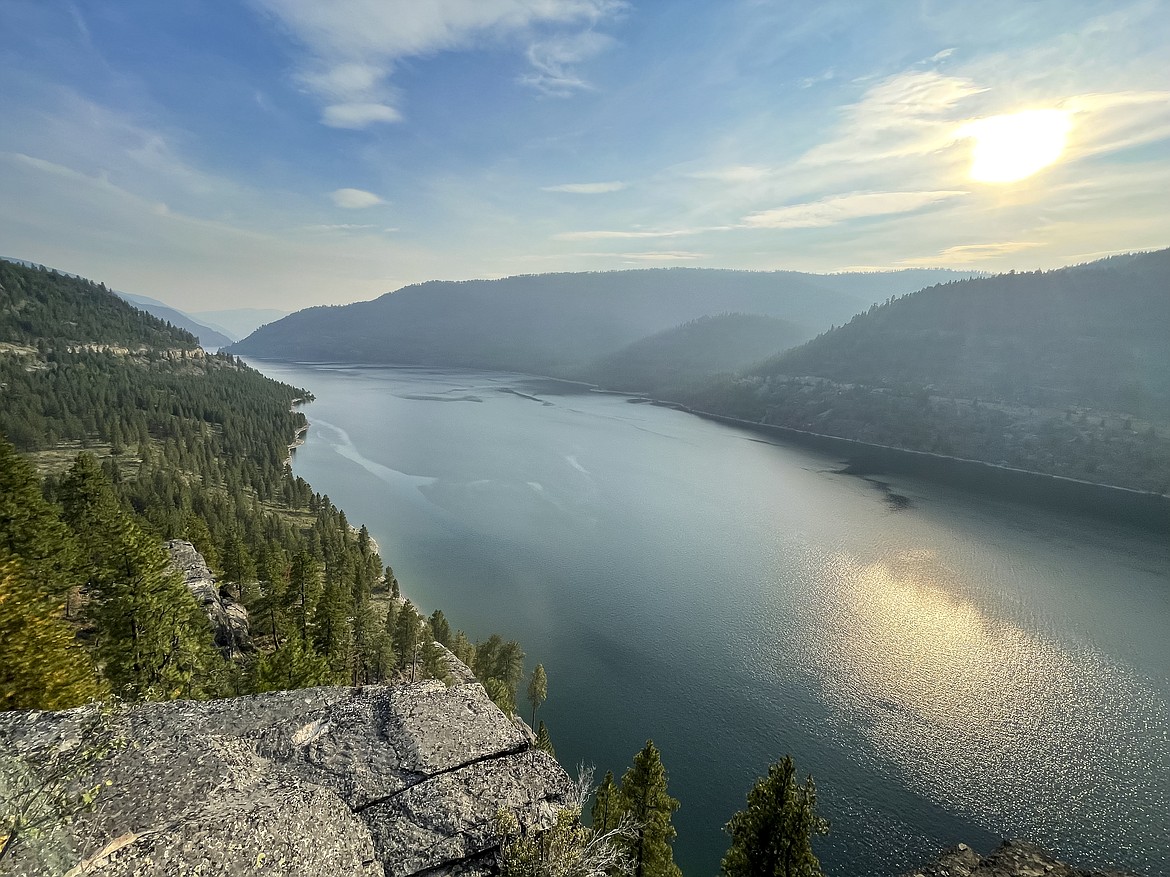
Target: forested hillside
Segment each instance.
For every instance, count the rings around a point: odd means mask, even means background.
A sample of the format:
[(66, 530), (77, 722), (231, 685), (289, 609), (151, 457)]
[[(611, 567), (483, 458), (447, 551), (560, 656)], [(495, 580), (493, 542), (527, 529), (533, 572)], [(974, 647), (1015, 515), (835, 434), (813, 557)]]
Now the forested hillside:
[(616, 352), (600, 359), (576, 373), (577, 378), (611, 389), (633, 391), (663, 397), (672, 397), (717, 374), (735, 372), (805, 340), (807, 332), (787, 321), (755, 314), (722, 314), (701, 318), (639, 340)]
[[(1, 708), (70, 705), (107, 689), (128, 699), (203, 696), (328, 683), (357, 683), (446, 672), (432, 641), (446, 643), (478, 673), (499, 703), (514, 704), (523, 669), (523, 651), (496, 636), (477, 647), (449, 625), (440, 610), (424, 621), (409, 602), (398, 599), (398, 583), (364, 528), (354, 529), (340, 510), (287, 468), (289, 444), (307, 421), (294, 407), (308, 392), (270, 380), (228, 355), (206, 355), (190, 335), (132, 308), (100, 285), (34, 268), (0, 263), (0, 431), (0, 544)], [(256, 649), (242, 661), (227, 661), (213, 649), (208, 621), (181, 581), (168, 569), (163, 539), (190, 539), (219, 574), (226, 594), (250, 610)]]
[(196, 337), (201, 347), (209, 350), (227, 346), (235, 340), (215, 329), (198, 321), (191, 316), (154, 299), (115, 290), (115, 294), (127, 301), (137, 308), (143, 310), (176, 327), (186, 330)]
[(1008, 464), (1033, 470), (1161, 492), (1170, 487), (1170, 250), (1119, 257), (1059, 270), (956, 281), (885, 302), (809, 343), (779, 355), (737, 377), (724, 379), (679, 397), (697, 408), (740, 418), (879, 443)]
[(784, 319), (801, 328), (806, 339), (835, 323), (842, 322), (895, 289), (905, 293), (954, 274), (936, 271), (906, 271), (888, 275), (846, 274), (828, 278), (794, 272), (758, 272), (688, 269), (660, 269), (595, 273), (528, 275), (490, 281), (432, 282), (406, 287), (372, 301), (337, 307), (309, 308), (264, 327), (231, 348), (233, 352), (280, 359), (351, 361), (512, 370), (569, 377), (577, 375), (582, 367), (639, 339), (703, 316), (732, 312), (761, 314)]

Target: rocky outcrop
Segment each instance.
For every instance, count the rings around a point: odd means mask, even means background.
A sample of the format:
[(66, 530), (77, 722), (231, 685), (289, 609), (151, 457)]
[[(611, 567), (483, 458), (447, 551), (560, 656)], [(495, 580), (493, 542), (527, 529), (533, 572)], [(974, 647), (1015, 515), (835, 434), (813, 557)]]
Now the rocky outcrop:
[(166, 543), (172, 566), (183, 576), (186, 585), (207, 614), (212, 626), (215, 643), (225, 658), (233, 659), (252, 649), (247, 609), (228, 595), (221, 592), (213, 575), (202, 556), (189, 541), (171, 540)]
[(964, 843), (945, 852), (939, 859), (927, 866), (908, 873), (903, 877), (1126, 877), (1119, 871), (1080, 870), (1058, 860), (1051, 854), (1036, 845), (1020, 840), (1005, 840), (1001, 846), (986, 856), (981, 856)]
[(359, 875), (475, 875), (489, 872), (498, 846), (495, 823), (501, 807), (513, 811), (525, 825), (547, 824), (570, 787), (570, 780), (554, 759), (532, 747), (528, 736), (491, 703), (480, 684), (446, 685), (428, 681), (399, 687), (323, 688), (265, 694), (220, 701), (143, 704), (111, 717), (102, 717), (93, 706), (57, 713), (31, 712), (0, 714), (0, 794), (15, 799), (22, 783), (31, 789), (30, 766), (43, 775), (51, 753), (84, 752), (99, 724), (114, 734), (116, 745), (98, 746), (75, 769), (77, 790), (108, 781), (91, 809), (71, 804), (36, 837), (21, 838), (0, 870), (15, 874), (174, 875), (216, 874)]

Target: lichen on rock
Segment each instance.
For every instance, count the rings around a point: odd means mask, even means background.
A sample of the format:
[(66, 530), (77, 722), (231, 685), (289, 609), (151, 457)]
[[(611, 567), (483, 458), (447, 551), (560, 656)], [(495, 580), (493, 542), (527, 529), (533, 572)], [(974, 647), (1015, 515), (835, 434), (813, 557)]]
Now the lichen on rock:
[[(533, 749), (528, 737), (492, 703), (478, 683), (448, 687), (429, 681), (400, 687), (324, 688), (270, 693), (219, 701), (140, 704), (112, 717), (121, 746), (86, 765), (78, 785), (109, 781), (90, 809), (81, 808), (40, 835), (17, 843), (0, 872), (25, 875), (60, 874), (74, 867), (94, 875), (174, 874), (395, 875), (488, 873), (499, 842), (494, 828), (497, 812), (505, 807), (530, 825), (545, 824), (572, 787), (569, 778), (553, 758)], [(96, 706), (54, 713), (32, 711), (0, 714), (0, 733), (9, 757), (46, 750), (79, 734)]]

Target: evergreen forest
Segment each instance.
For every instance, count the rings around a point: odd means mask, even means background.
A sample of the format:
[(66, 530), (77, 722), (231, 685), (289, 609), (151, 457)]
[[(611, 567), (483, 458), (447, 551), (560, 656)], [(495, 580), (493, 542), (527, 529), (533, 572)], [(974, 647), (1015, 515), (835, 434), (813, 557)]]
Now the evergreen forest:
[[(0, 708), (67, 707), (107, 694), (126, 700), (211, 697), (286, 688), (448, 676), (444, 645), (472, 668), (497, 703), (514, 713), (525, 660), (520, 644), (496, 636), (474, 644), (437, 610), (426, 618), (405, 598), (364, 525), (356, 528), (329, 499), (293, 475), (287, 464), (294, 439), (308, 424), (296, 404), (312, 398), (308, 391), (270, 380), (230, 355), (207, 355), (187, 332), (137, 310), (99, 284), (41, 268), (0, 262), (0, 612), (4, 655), (0, 663)], [(249, 610), (252, 650), (231, 659), (215, 647), (209, 620), (169, 563), (165, 541), (190, 540), (217, 575), (225, 598)]]

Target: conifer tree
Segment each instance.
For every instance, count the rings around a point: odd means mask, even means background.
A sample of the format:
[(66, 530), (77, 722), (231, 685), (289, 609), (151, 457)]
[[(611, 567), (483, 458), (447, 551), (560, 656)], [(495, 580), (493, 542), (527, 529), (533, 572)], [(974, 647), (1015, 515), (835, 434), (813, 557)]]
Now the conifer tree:
[(312, 639), (315, 651), (329, 661), (335, 679), (346, 679), (350, 674), (350, 663), (353, 646), (353, 631), (349, 623), (350, 596), (343, 582), (331, 577), (326, 583), (317, 602), (314, 618)]
[(25, 574), (19, 561), (0, 552), (0, 711), (15, 709), (63, 709), (80, 705), (98, 697), (101, 691), (92, 660), (87, 652), (77, 643), (72, 627), (60, 617), (59, 601), (47, 595)]
[(527, 690), (527, 697), (532, 707), (532, 725), (536, 720), (536, 713), (539, 707), (547, 698), (547, 677), (542, 664), (537, 664), (533, 671)]
[(57, 512), (43, 496), (39, 479), (32, 465), (18, 455), (14, 447), (0, 435), (0, 551), (19, 559), (27, 582), (32, 583), (42, 594), (63, 595), (78, 583), (76, 546), (71, 532), (60, 520)]
[(543, 751), (555, 758), (555, 749), (552, 743), (550, 734), (545, 723), (541, 720), (536, 737), (535, 748)]
[(767, 776), (758, 780), (747, 796), (747, 808), (735, 814), (725, 827), (733, 840), (722, 862), (721, 871), (727, 877), (822, 877), (820, 864), (811, 847), (812, 837), (828, 833), (828, 823), (816, 813), (816, 793), (812, 778), (808, 777), (803, 787), (797, 784), (794, 762), (787, 754), (781, 762), (771, 765)]
[(259, 693), (268, 691), (291, 690), (329, 684), (332, 680), (332, 671), (326, 658), (317, 655), (298, 636), (292, 636), (279, 647), (258, 657), (252, 667), (249, 676), (249, 686), (251, 691)]
[(286, 605), (288, 613), (303, 643), (307, 643), (309, 626), (321, 587), (320, 571), (316, 561), (309, 551), (303, 549), (294, 556), (291, 564), (289, 576), (289, 586), (286, 593)]
[(394, 651), (398, 656), (400, 664), (404, 669), (409, 668), (411, 682), (416, 681), (419, 652), (421, 641), (421, 619), (411, 601), (407, 600), (398, 611), (394, 641)]
[(681, 877), (681, 872), (673, 860), (671, 844), (677, 833), (671, 822), (673, 812), (679, 808), (679, 802), (667, 793), (667, 777), (659, 751), (649, 739), (644, 748), (635, 756), (632, 767), (623, 775), (620, 786), (619, 797), (621, 810), (633, 820), (636, 834), (630, 843), (629, 851), (634, 861), (634, 877)]
[(620, 821), (621, 813), (621, 804), (619, 798), (619, 792), (612, 770), (607, 772), (601, 784), (596, 790), (594, 802), (591, 812), (591, 823), (594, 831), (600, 833), (616, 828)]
[(114, 692), (131, 700), (205, 696), (215, 693), (216, 661), (208, 619), (169, 562), (164, 547), (143, 531), (120, 507), (111, 487), (92, 455), (83, 452), (60, 484), (66, 521), (82, 539), (88, 553), (91, 599), (87, 611), (97, 630), (96, 654)]
[(451, 641), (451, 630), (450, 625), (441, 609), (436, 609), (432, 614), (429, 619), (433, 634), (434, 640), (447, 647), (450, 647)]
[(421, 648), (423, 667), (427, 678), (436, 679), (451, 685), (451, 676), (448, 672), (443, 649), (430, 633), (429, 624), (425, 631)]

